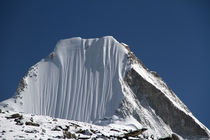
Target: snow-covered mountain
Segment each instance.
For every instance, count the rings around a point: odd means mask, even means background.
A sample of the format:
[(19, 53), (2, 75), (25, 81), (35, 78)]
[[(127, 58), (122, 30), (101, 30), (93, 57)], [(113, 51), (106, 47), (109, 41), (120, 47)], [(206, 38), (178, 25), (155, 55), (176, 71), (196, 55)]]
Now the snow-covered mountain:
[(140, 130), (146, 127), (150, 139), (157, 139), (170, 137), (172, 139), (210, 139), (210, 131), (203, 124), (198, 121), (181, 101), (156, 73), (148, 70), (143, 64), (130, 50), (127, 44), (120, 43), (110, 36), (105, 37), (92, 39), (72, 38), (59, 41), (54, 51), (47, 57), (31, 67), (27, 74), (20, 82), (16, 92), (15, 96), (0, 103), (1, 109), (32, 114), (44, 115), (59, 118), (89, 123), (106, 126), (109, 125), (131, 126)]

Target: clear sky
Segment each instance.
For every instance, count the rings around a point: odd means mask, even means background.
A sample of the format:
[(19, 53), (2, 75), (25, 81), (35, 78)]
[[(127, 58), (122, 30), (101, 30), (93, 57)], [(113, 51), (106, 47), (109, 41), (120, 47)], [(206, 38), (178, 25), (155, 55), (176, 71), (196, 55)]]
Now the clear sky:
[(196, 117), (209, 128), (210, 128), (210, 70), (210, 0), (180, 0), (176, 1), (162, 0), (158, 1), (146, 0), (88, 0), (45, 1), (37, 0), (12, 0), (0, 0), (0, 78), (0, 100), (7, 99), (13, 95), (21, 79), (30, 67), (52, 52), (58, 40), (72, 37), (93, 38), (108, 35), (114, 36), (119, 42), (123, 42), (129, 45), (131, 49), (143, 62), (150, 70), (157, 71), (164, 80), (177, 95), (189, 108)]

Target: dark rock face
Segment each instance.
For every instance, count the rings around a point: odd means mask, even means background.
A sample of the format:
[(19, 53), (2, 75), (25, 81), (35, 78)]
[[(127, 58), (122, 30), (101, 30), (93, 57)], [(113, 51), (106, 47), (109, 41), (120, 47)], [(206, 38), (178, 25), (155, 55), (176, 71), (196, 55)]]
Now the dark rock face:
[(22, 115), (21, 115), (17, 113), (16, 114), (12, 114), (11, 116), (5, 118), (10, 119), (17, 119), (15, 118), (22, 119), (23, 118)]
[(17, 89), (17, 93), (19, 95), (23, 90), (24, 92), (24, 90), (27, 85), (25, 79), (24, 81), (24, 77), (20, 82)]
[(131, 137), (135, 137), (141, 134), (148, 129), (144, 128), (141, 128), (143, 129), (134, 130), (136, 131), (129, 132), (125, 134), (125, 138)]
[(37, 123), (31, 122), (26, 122), (25, 125), (37, 126), (37, 127), (41, 126)]
[[(188, 115), (184, 112), (175, 107), (167, 97), (158, 89), (150, 83), (147, 81), (141, 76), (133, 69), (132, 69), (125, 75), (125, 80), (127, 83), (131, 88), (133, 92), (136, 96), (141, 104), (142, 105), (146, 107), (146, 105), (148, 105), (154, 109), (156, 114), (157, 115), (168, 125), (171, 127), (172, 131), (180, 135), (184, 138), (196, 138), (194, 137), (201, 138), (208, 138), (209, 136), (205, 130), (198, 125), (192, 117)], [(136, 118), (139, 120), (142, 118)], [(138, 117), (138, 115), (135, 116)]]

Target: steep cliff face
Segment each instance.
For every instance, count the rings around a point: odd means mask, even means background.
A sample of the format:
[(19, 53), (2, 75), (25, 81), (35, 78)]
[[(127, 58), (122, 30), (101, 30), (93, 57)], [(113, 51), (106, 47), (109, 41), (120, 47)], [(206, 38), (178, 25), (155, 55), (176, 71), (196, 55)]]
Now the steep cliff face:
[(76, 120), (86, 122), (93, 122), (99, 124), (109, 124), (116, 121), (115, 116), (120, 119), (126, 119), (131, 117), (139, 122), (131, 124), (138, 128), (147, 128), (150, 135), (155, 135), (155, 138), (167, 137), (173, 135), (180, 136), (187, 139), (210, 138), (209, 130), (196, 119), (189, 110), (169, 88), (162, 80), (157, 73), (149, 71), (135, 55), (130, 50), (126, 44), (117, 42), (112, 36), (107, 36), (102, 38), (90, 39), (73, 38), (59, 41), (55, 49), (50, 55), (33, 66), (22, 80), (19, 85), (15, 96), (5, 101), (1, 102), (1, 108), (5, 108), (16, 111), (42, 115), (46, 115), (66, 119)]
[[(46, 58), (42, 60), (30, 69), (27, 75), (21, 81), (17, 90), (18, 96), (21, 96), (20, 104), (23, 104), (17, 109), (24, 112), (52, 116), (66, 119), (70, 119), (88, 122), (93, 121), (98, 119), (102, 119), (106, 116), (112, 116), (122, 99), (123, 95), (121, 85), (121, 81), (123, 81), (123, 77), (127, 68), (127, 50), (118, 42), (112, 37), (108, 36), (100, 39), (89, 39), (73, 38), (60, 41), (53, 52)], [(12, 107), (17, 110), (16, 106)]]

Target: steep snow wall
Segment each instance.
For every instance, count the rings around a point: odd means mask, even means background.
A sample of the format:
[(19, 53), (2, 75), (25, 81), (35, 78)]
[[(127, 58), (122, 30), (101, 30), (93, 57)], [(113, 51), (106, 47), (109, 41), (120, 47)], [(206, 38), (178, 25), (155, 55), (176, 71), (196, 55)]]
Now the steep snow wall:
[(61, 40), (57, 45), (54, 52), (33, 67), (31, 69), (24, 79), (27, 84), (25, 88), (21, 93), (22, 99), (22, 111), (35, 114), (48, 115), (61, 118), (70, 119), (88, 122), (97, 119), (101, 119), (106, 116), (112, 116), (119, 105), (123, 97), (120, 80), (121, 81), (126, 70), (127, 60), (126, 49), (112, 37), (108, 36), (98, 39), (82, 39), (78, 37), (64, 40)]

